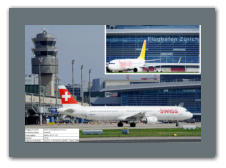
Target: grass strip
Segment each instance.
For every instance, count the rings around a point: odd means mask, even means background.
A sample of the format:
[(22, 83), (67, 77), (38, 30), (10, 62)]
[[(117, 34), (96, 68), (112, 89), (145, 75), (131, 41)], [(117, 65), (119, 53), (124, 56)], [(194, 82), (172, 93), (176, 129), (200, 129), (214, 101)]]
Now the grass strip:
[(99, 137), (147, 137), (154, 136), (158, 137), (165, 136), (174, 136), (176, 133), (176, 136), (201, 136), (201, 128), (197, 128), (193, 130), (186, 130), (182, 128), (155, 128), (151, 129), (129, 129), (129, 134), (122, 134), (122, 130), (120, 129), (105, 129), (103, 130), (103, 134), (99, 135), (84, 135), (82, 134), (82, 130), (80, 130), (80, 138), (84, 138)]

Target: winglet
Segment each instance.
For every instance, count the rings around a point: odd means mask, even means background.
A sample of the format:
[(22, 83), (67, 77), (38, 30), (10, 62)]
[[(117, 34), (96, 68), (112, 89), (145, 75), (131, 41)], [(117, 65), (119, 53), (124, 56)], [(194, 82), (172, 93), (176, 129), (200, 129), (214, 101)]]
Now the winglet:
[(180, 64), (182, 57), (180, 57), (178, 63), (179, 64)]
[(184, 107), (184, 102), (182, 102), (177, 106), (181, 107)]
[(145, 60), (145, 56), (146, 44), (146, 40), (144, 40), (142, 48), (140, 55), (137, 59), (140, 59)]

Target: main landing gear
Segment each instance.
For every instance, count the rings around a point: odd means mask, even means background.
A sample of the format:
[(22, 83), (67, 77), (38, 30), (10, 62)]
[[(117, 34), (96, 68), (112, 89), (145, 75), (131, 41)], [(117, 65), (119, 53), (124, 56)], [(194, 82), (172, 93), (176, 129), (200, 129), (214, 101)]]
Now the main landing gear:
[(176, 127), (180, 126), (179, 125), (179, 122), (177, 120), (176, 122)]
[[(136, 127), (136, 123), (134, 122), (129, 123), (130, 125), (130, 127)], [(120, 121), (117, 125), (119, 126), (117, 127), (123, 127), (123, 122)]]
[(133, 123), (130, 123), (130, 127), (136, 127), (136, 123), (135, 122), (131, 122)]
[(138, 69), (136, 68), (133, 69), (134, 72), (138, 72)]

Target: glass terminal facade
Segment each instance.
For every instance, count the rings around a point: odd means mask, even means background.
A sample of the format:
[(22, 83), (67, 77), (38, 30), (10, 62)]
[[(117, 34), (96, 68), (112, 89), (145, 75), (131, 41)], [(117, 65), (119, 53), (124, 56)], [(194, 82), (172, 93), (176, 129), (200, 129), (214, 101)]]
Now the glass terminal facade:
[(177, 106), (182, 103), (184, 107), (188, 109), (188, 111), (192, 112), (193, 113), (201, 113), (201, 87), (197, 88), (188, 88), (180, 89), (182, 88), (174, 89), (169, 89), (171, 88), (163, 89), (159, 89), (139, 91), (134, 91), (124, 92), (120, 93), (121, 103), (122, 106), (173, 106)]
[(123, 25), (114, 26), (106, 25), (106, 43), (107, 41), (106, 50), (106, 62), (109, 62), (114, 59), (136, 58), (139, 56), (144, 40), (147, 40), (146, 53), (146, 60), (154, 60), (151, 62), (162, 63), (177, 63), (181, 56), (181, 63), (199, 63), (200, 48), (199, 47), (200, 43), (199, 34), (199, 26), (121, 26)]

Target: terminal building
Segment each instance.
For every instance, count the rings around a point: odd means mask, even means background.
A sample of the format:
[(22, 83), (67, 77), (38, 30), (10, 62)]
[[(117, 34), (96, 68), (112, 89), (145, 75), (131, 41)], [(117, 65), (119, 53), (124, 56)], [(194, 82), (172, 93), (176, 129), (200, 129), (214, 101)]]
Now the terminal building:
[(184, 72), (183, 71), (191, 72), (195, 72), (200, 71), (199, 65), (200, 61), (200, 25), (186, 26), (153, 26), (141, 25), (137, 26), (125, 25), (107, 25), (106, 28), (106, 63), (108, 63), (112, 60), (117, 59), (136, 58), (139, 56), (144, 40), (148, 41), (147, 42), (146, 51), (146, 60), (155, 63), (173, 63), (177, 64), (179, 62), (188, 65), (180, 66), (176, 65), (174, 68), (173, 66), (167, 67), (160, 67), (166, 69), (167, 72), (170, 67), (171, 69), (170, 71)]
[(93, 83), (92, 92), (96, 92), (103, 93), (96, 96), (93, 93), (91, 99), (91, 104), (94, 106), (149, 106), (176, 106), (181, 105), (185, 107), (188, 111), (192, 112), (196, 121), (201, 121), (201, 75), (160, 75), (162, 76), (155, 79), (147, 79), (149, 78), (138, 80), (110, 80), (94, 79)]

